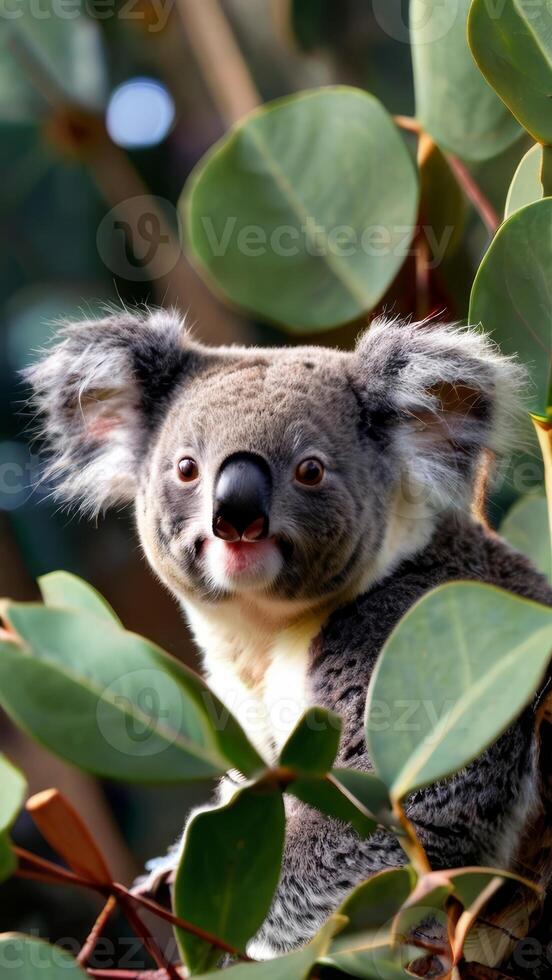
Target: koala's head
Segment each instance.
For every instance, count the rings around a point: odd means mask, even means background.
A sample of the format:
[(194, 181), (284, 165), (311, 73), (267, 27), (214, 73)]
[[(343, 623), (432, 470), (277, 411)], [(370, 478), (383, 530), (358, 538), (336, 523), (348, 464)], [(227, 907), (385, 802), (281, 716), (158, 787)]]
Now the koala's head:
[(482, 334), (429, 325), (375, 322), (352, 353), (314, 347), (267, 349), (207, 348), (190, 339), (177, 315), (162, 312), (140, 316), (128, 314), (66, 326), (56, 346), (26, 375), (34, 390), (50, 453), (49, 476), (55, 479), (60, 498), (94, 514), (111, 505), (134, 502), (141, 540), (153, 568), (179, 597), (223, 601), (237, 594), (309, 601), (344, 591), (378, 568), (382, 575), (400, 556), (410, 552), (442, 510), (468, 507), (477, 464), (483, 448), (500, 449), (497, 401), (510, 403), (520, 370), (497, 352)]

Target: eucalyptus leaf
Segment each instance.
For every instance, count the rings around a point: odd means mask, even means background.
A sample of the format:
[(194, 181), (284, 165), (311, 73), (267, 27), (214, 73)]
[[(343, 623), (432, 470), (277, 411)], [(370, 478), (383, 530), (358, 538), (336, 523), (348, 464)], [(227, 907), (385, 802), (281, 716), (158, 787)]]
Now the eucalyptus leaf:
[[(260, 927), (268, 911), (279, 879), (284, 842), (285, 816), (281, 792), (251, 787), (238, 792), (227, 804), (195, 814), (188, 826), (174, 888), (174, 906), (176, 914), (216, 936), (241, 952), (245, 952), (246, 943)], [(220, 950), (178, 928), (176, 934), (181, 951), (192, 973), (208, 970), (221, 958)]]
[[(262, 962), (238, 965), (225, 972), (229, 980), (307, 980), (318, 958), (325, 954), (334, 934), (340, 927), (342, 922), (340, 917), (334, 915), (321, 929), (307, 946), (296, 952)], [(220, 977), (220, 972), (208, 973), (205, 977)], [(203, 974), (198, 980), (204, 980)]]
[(550, 96), (552, 92), (552, 11), (548, 3), (536, 3), (532, 0), (502, 0), (499, 8), (485, 0), (472, 0), (468, 23), (469, 43), (480, 70), (522, 125), (538, 142), (552, 143), (552, 113), (550, 109)]
[(552, 585), (552, 562), (547, 503), (545, 496), (528, 495), (515, 503), (506, 516), (501, 525), (500, 530), (501, 535), (516, 549), (529, 557), (534, 564), (547, 576), (548, 580)]
[(479, 268), (472, 290), (469, 317), (472, 324), (480, 323), (499, 345), (504, 354), (517, 355), (530, 370), (533, 386), (528, 398), (528, 409), (538, 415), (545, 415), (551, 402), (552, 366), (552, 281), (549, 273), (552, 268), (552, 198), (545, 198), (514, 213), (499, 229)]
[(8, 834), (0, 832), (0, 883), (6, 880), (13, 874), (17, 866), (17, 860), (12, 849), (11, 841)]
[(369, 837), (377, 828), (377, 821), (359, 809), (347, 794), (343, 792), (337, 781), (331, 781), (318, 777), (301, 777), (290, 784), (287, 788), (286, 792), (308, 805), (317, 809), (325, 815), (351, 825), (361, 839)]
[(70, 609), (90, 613), (116, 626), (122, 626), (121, 622), (114, 611), (100, 593), (82, 579), (64, 571), (56, 571), (43, 576), (38, 579), (39, 588), (45, 604), (52, 607)]
[(349, 919), (347, 924), (340, 934), (340, 938), (353, 934), (378, 930), (386, 930), (386, 936), (390, 931), (394, 918), (406, 902), (416, 886), (417, 877), (415, 872), (409, 865), (380, 872), (354, 889), (339, 908), (339, 913)]
[(414, 947), (402, 946), (394, 946), (387, 937), (370, 934), (353, 936), (338, 940), (328, 955), (322, 958), (321, 963), (326, 964), (360, 980), (403, 980), (413, 975), (408, 969), (409, 964), (420, 957), (420, 950)]
[(4, 756), (0, 754), (0, 883), (12, 874), (16, 865), (16, 861), (12, 851), (10, 840), (7, 832), (15, 820), (23, 804), (27, 789), (26, 780), (20, 771)]
[(346, 86), (310, 91), (275, 101), (246, 117), (225, 136), (195, 168), (179, 204), (189, 249), (201, 272), (232, 302), (270, 321), (276, 321), (301, 333), (333, 327), (363, 316), (379, 302), (404, 262), (415, 230), (418, 196), (416, 171), (401, 135), (383, 106), (369, 94)]
[(342, 725), (340, 717), (333, 712), (318, 707), (314, 707), (307, 710), (297, 724), (281, 751), (279, 762), (281, 766), (306, 775), (324, 776), (331, 767), (336, 757), (339, 745)]
[(508, 193), (505, 208), (505, 219), (509, 218), (517, 210), (543, 198), (544, 194), (541, 178), (543, 159), (543, 147), (537, 143), (524, 156), (520, 162), (512, 180)]
[(27, 788), (26, 780), (20, 771), (4, 756), (0, 754), (0, 833), (6, 831), (14, 821), (23, 804)]
[(418, 158), (421, 186), (421, 199), (420, 212), (427, 242), (430, 248), (431, 261), (435, 263), (446, 259), (455, 253), (462, 239), (466, 216), (466, 204), (464, 196), (444, 154), (430, 137), (425, 136), (420, 140)]
[[(389, 787), (392, 798), (397, 800), (464, 767), (493, 742), (521, 712), (538, 688), (552, 651), (552, 609), (482, 583), (447, 583), (426, 595), (408, 611), (384, 645), (369, 686), (366, 719), (367, 742), (377, 772)], [(388, 706), (388, 726), (381, 725), (382, 706)], [(377, 710), (377, 724), (372, 724), (372, 709)], [(409, 724), (400, 724), (407, 708)]]
[(411, 37), (417, 116), (425, 131), (442, 147), (465, 159), (476, 161), (496, 156), (508, 147), (520, 134), (519, 127), (499, 98), (482, 76), (474, 62), (466, 39), (466, 24), (470, 0), (410, 0)]
[(59, 946), (53, 946), (41, 940), (14, 933), (0, 934), (0, 959), (3, 973), (12, 980), (58, 980), (62, 977), (68, 980), (85, 980), (87, 974), (70, 954)]
[(54, 0), (43, 0), (38, 17), (31, 0), (0, 0), (0, 32), (7, 37), (7, 44), (12, 55), (15, 76), (29, 77), (29, 87), (38, 88), (44, 99), (42, 111), (50, 99), (82, 106), (88, 109), (99, 110), (104, 106), (108, 92), (107, 73), (99, 24), (81, 10), (76, 17), (61, 16)]
[(4, 603), (3, 614), (24, 643), (0, 642), (0, 702), (17, 723), (50, 749), (85, 770), (115, 779), (169, 782), (214, 777), (233, 765), (245, 773), (259, 771), (264, 765), (234, 719), (214, 697), (200, 678), (146, 639), (113, 626), (88, 613), (29, 604)]

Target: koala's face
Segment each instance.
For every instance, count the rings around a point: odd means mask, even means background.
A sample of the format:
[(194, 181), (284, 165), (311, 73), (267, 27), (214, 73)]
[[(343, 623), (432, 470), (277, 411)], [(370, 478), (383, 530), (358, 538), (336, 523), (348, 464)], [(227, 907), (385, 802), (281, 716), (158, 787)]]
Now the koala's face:
[(385, 526), (386, 469), (378, 464), (379, 447), (365, 423), (362, 402), (356, 390), (351, 355), (311, 348), (245, 352), (212, 359), (176, 393), (146, 464), (137, 497), (137, 515), (141, 537), (152, 565), (176, 593), (212, 599), (263, 593), (279, 599), (311, 599), (341, 592), (375, 558)]
[[(481, 449), (501, 449), (496, 397), (511, 407), (520, 372), (482, 334), (420, 324), (375, 323), (351, 354), (312, 347), (270, 350), (208, 349), (190, 340), (176, 315), (161, 313), (140, 316), (125, 314), (102, 321), (68, 325), (55, 349), (27, 373), (50, 451), (49, 475), (55, 479), (59, 497), (95, 514), (109, 505), (135, 502), (141, 540), (154, 569), (179, 597), (223, 601), (237, 595), (309, 601), (354, 589), (361, 576), (387, 573), (395, 560), (414, 551), (419, 527), (436, 511), (467, 506)], [(406, 485), (422, 503), (405, 519), (403, 490)]]

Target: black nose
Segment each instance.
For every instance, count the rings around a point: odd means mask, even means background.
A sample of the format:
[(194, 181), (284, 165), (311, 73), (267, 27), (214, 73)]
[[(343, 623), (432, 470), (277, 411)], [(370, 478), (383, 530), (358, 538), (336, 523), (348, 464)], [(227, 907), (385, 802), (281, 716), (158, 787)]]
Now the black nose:
[(272, 484), (269, 468), (263, 459), (253, 454), (244, 453), (230, 457), (223, 463), (216, 480), (214, 496), (213, 533), (218, 537), (228, 541), (237, 541), (241, 539), (253, 541), (268, 537), (269, 530), (269, 518)]

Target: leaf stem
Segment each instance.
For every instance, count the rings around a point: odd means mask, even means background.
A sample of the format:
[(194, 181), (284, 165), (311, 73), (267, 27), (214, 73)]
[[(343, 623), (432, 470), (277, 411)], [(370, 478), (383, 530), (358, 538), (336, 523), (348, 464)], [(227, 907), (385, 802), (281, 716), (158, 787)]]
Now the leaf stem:
[(175, 965), (170, 962), (165, 956), (148, 928), (133, 907), (131, 902), (127, 898), (120, 895), (119, 900), (120, 907), (132, 928), (141, 941), (146, 950), (160, 969), (165, 971), (170, 980), (181, 980), (180, 976)]
[(157, 903), (133, 893), (122, 885), (114, 882), (106, 885), (83, 878), (45, 859), (39, 857), (19, 847), (13, 847), (16, 857), (25, 865), (15, 872), (16, 876), (40, 881), (50, 884), (72, 885), (94, 891), (107, 898), (112, 894), (118, 901), (134, 903), (146, 909), (158, 917), (230, 955), (246, 962), (253, 962), (248, 956), (226, 943), (222, 940), (197, 926), (178, 917)]
[(86, 965), (93, 954), (107, 924), (116, 907), (116, 900), (114, 896), (110, 896), (107, 902), (98, 917), (89, 935), (81, 949), (76, 961), (81, 965)]
[(203, 929), (176, 916), (172, 912), (155, 902), (129, 891), (120, 885), (114, 885), (115, 893), (123, 892), (131, 900), (172, 925), (181, 929), (232, 956), (236, 957), (245, 962), (255, 962), (251, 958)]
[(419, 876), (423, 876), (431, 872), (431, 867), (424, 848), (417, 836), (413, 825), (407, 816), (400, 802), (394, 800), (393, 807), (393, 813), (399, 825), (403, 831), (404, 835), (397, 835), (400, 843), (408, 857), (412, 865)]
[(494, 235), (501, 224), (501, 220), (497, 212), (477, 183), (464, 163), (454, 154), (447, 154), (446, 157), (458, 183), (479, 214), (490, 233)]

